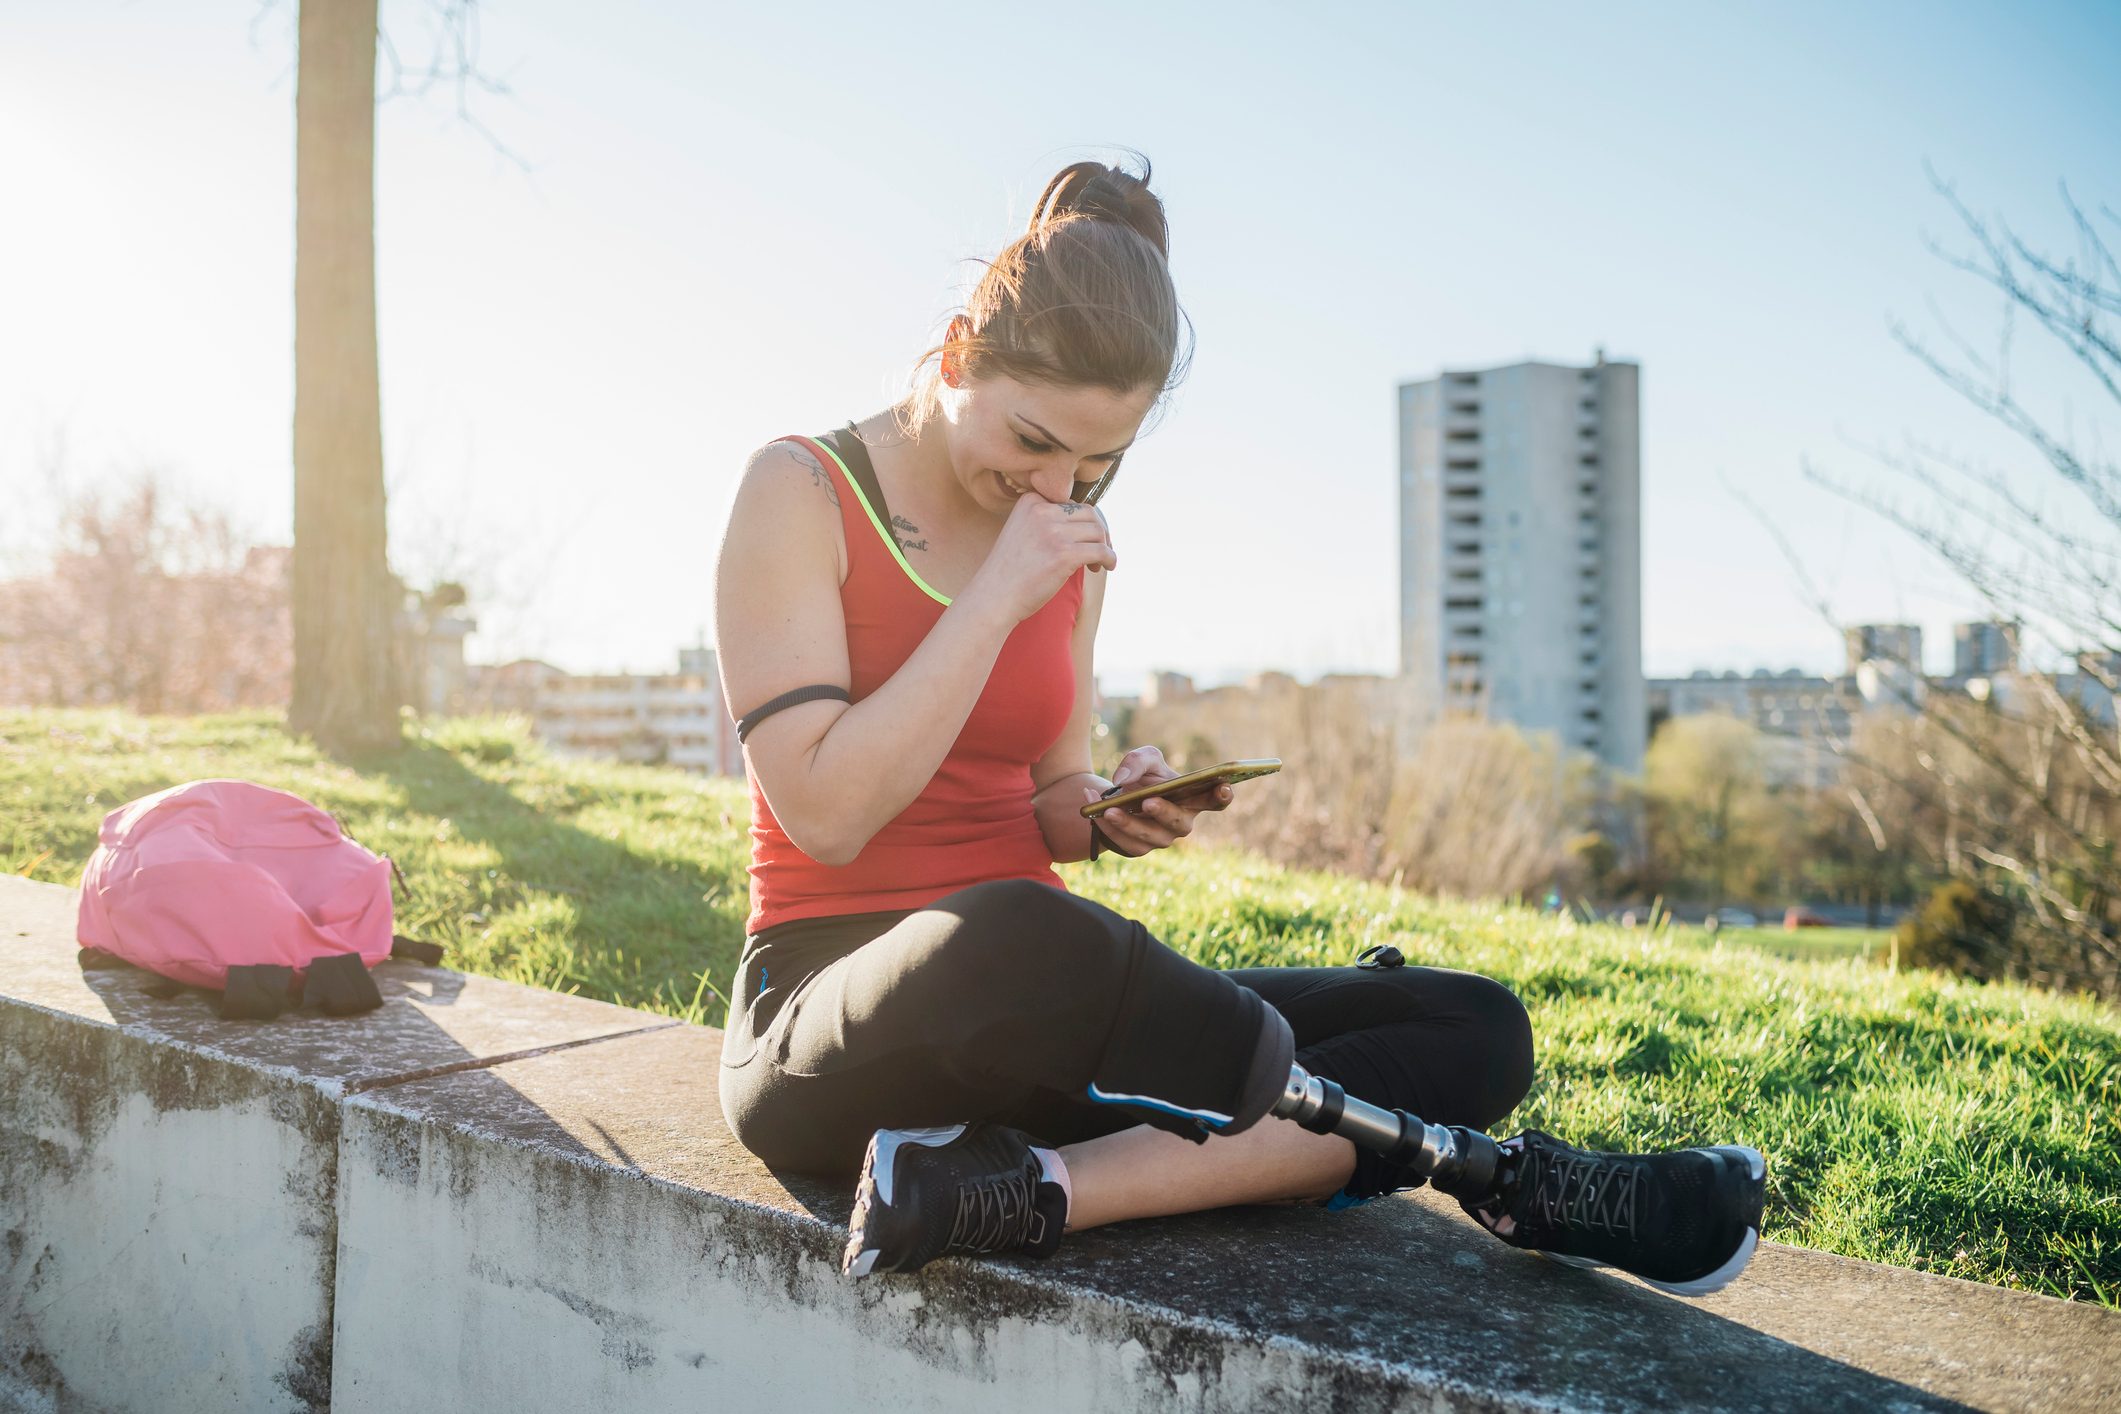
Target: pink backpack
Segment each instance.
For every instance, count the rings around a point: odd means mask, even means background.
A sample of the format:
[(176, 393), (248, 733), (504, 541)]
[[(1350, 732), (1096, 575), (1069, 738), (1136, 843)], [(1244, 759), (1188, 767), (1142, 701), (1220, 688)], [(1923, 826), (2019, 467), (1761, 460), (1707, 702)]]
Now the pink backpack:
[[(366, 969), (393, 954), (391, 862), (346, 837), (333, 816), (294, 795), (237, 779), (191, 781), (136, 800), (107, 814), (83, 874), (77, 931), (84, 966), (102, 966), (115, 957), (177, 982), (222, 991), (221, 1016), (266, 1019), (305, 999), (336, 1015), (379, 1007), (382, 999)], [(398, 953), (438, 961), (440, 949), (396, 939)]]

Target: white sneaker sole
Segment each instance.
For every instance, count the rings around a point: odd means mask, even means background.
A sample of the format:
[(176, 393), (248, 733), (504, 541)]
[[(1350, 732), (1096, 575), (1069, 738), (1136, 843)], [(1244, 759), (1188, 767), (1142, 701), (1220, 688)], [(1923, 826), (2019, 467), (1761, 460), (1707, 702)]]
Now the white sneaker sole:
[(842, 1256), (842, 1275), (859, 1280), (874, 1274), (881, 1250), (867, 1244), (869, 1216), (878, 1208), (887, 1209), (891, 1206), (898, 1150), (908, 1144), (941, 1147), (964, 1133), (965, 1124), (943, 1126), (875, 1131), (867, 1147), (850, 1224), (849, 1238)]
[[(1732, 1257), (1713, 1272), (1689, 1282), (1671, 1283), (1632, 1273), (1638, 1280), (1671, 1294), (1692, 1297), (1710, 1294), (1734, 1280), (1748, 1264), (1758, 1244), (1758, 1231), (1749, 1227)], [(1612, 1266), (1591, 1259), (1547, 1252), (1537, 1252), (1539, 1256), (1558, 1263), (1589, 1269), (1598, 1269)]]

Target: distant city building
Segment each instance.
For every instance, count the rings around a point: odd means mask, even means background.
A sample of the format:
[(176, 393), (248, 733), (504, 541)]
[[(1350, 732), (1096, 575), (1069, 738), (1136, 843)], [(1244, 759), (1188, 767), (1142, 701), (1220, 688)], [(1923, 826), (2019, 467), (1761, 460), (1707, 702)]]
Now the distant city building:
[(1954, 629), (1954, 655), (1952, 676), (1959, 679), (1988, 678), (2014, 672), (2017, 666), (2017, 655), (2014, 646), (2019, 630), (2019, 624), (1999, 621), (1977, 621), (1955, 624)]
[(741, 752), (722, 692), (714, 651), (703, 647), (681, 650), (678, 674), (559, 675), (538, 684), (534, 713), (537, 732), (558, 753), (670, 765), (700, 774), (735, 775), (744, 773)]
[(2110, 678), (2121, 680), (2121, 651), (2109, 649), (2090, 649), (2080, 651), (2073, 655), (2073, 661), (2077, 672), (2089, 676)]
[(1848, 740), (1851, 721), (1867, 705), (1854, 680), (1813, 677), (1791, 668), (1777, 674), (1758, 668), (1749, 676), (1698, 670), (1685, 679), (1648, 679), (1646, 689), (1650, 732), (1670, 719), (1719, 711), (1751, 723), (1767, 739), (1769, 768), (1778, 782), (1818, 787), (1831, 783), (1839, 768), (1835, 743)]
[(566, 677), (565, 670), (536, 659), (520, 659), (497, 665), (474, 664), (469, 666), (466, 694), (466, 711), (495, 714), (515, 713), (534, 718), (539, 695), (547, 684)]
[(1533, 362), (1492, 369), (1452, 371), (1399, 388), (1401, 670), (1417, 721), (1471, 709), (1557, 739), (1627, 773), (1641, 769), (1648, 716), (1641, 666), (1639, 364), (1603, 359), (1586, 368)]
[(1922, 630), (1917, 624), (1866, 624), (1850, 626), (1844, 630), (1847, 674), (1854, 676), (1866, 661), (1879, 661), (1899, 663), (1918, 676), (1923, 671)]
[(1191, 696), (1196, 691), (1193, 678), (1185, 674), (1171, 671), (1156, 671), (1151, 673), (1140, 695), (1140, 703), (1144, 706), (1153, 706)]
[(2051, 680), (2059, 694), (2078, 705), (2093, 721), (2110, 729), (2116, 722), (2115, 684), (2121, 683), (2121, 652), (2105, 649), (2079, 651), (2074, 657), (2074, 671), (2053, 675)]
[(476, 630), (476, 621), (469, 611), (462, 586), (447, 582), (429, 591), (405, 590), (398, 619), (400, 657), (404, 675), (403, 689), (409, 705), (422, 714), (456, 714), (468, 710), (471, 669), (465, 658), (465, 639)]
[(1396, 678), (1354, 673), (1327, 674), (1307, 685), (1279, 671), (1262, 671), (1239, 683), (1161, 695), (1153, 702), (1146, 692), (1127, 715), (1125, 737), (1130, 745), (1157, 744), (1178, 769), (1193, 769), (1227, 759), (1295, 756), (1300, 766), (1304, 754), (1328, 744), (1387, 774), (1396, 749), (1406, 744), (1393, 736), (1403, 717), (1404, 682)]
[(1894, 709), (1910, 712), (1919, 710), (1926, 699), (1930, 683), (1919, 671), (1898, 660), (1880, 657), (1866, 660), (1856, 668), (1853, 679), (1866, 705), (1874, 709)]

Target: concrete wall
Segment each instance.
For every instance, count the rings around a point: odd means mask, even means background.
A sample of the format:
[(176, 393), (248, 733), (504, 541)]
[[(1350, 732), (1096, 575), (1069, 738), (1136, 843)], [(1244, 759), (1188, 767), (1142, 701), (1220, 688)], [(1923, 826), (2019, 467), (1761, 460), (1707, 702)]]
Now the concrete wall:
[(7, 1302), (0, 1314), (0, 1348), (8, 1352), (0, 1395), (11, 1379), (64, 1408), (322, 1409), (329, 1401), (338, 1113), (331, 1100), (292, 1077), (175, 1047), (142, 1045), (126, 1033), (17, 1009), (0, 1028), (0, 1089), (9, 1109), (0, 1134), (0, 1189), (5, 1191)]
[[(1228, 1332), (1127, 1303), (1085, 1298), (1016, 1269), (950, 1266), (925, 1279), (851, 1283), (839, 1276), (838, 1187), (790, 1189), (747, 1163), (720, 1132), (679, 1130), (579, 1145), (572, 1120), (620, 1077), (690, 1086), (713, 1074), (720, 1038), (688, 1027), (564, 1057), (370, 1095), (348, 1109), (344, 1136), (334, 1396), (339, 1411), (404, 1410), (447, 1387), (454, 1409), (497, 1412), (539, 1408), (699, 1411), (751, 1390), (781, 1409), (906, 1409), (990, 1414), (1003, 1391), (1042, 1411), (1187, 1410), (1214, 1407), (1272, 1409), (1329, 1403), (1342, 1363), (1298, 1344), (1230, 1340)], [(690, 1181), (661, 1178), (676, 1165)]]
[(77, 969), (69, 891), (0, 877), (0, 1409), (53, 1411), (930, 1409), (951, 1410), (2101, 1409), (2121, 1378), (2121, 1315), (1767, 1244), (1744, 1279), (1705, 1301), (1677, 1301), (1622, 1278), (1555, 1266), (1497, 1245), (1444, 1202), (1416, 1193), (1335, 1214), (1312, 1208), (1241, 1209), (1074, 1234), (1050, 1262), (944, 1260), (916, 1275), (849, 1284), (836, 1274), (851, 1185), (766, 1171), (733, 1142), (715, 1104), (719, 1033), (583, 1000), (397, 962), (378, 969), (387, 1004), (364, 1018), (219, 1023), (202, 994), (147, 998), (138, 973)]

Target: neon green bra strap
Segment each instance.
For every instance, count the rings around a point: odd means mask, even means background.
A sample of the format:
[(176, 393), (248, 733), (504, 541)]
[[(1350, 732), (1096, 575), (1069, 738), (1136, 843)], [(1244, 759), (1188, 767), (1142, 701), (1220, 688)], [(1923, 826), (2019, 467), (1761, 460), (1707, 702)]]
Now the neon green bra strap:
[(829, 458), (839, 469), (884, 545), (911, 582), (933, 600), (947, 607), (953, 600), (926, 583), (905, 558), (893, 535), (882, 519), (845, 461), (827, 443), (804, 436), (795, 436), (790, 438), (817, 453)]

